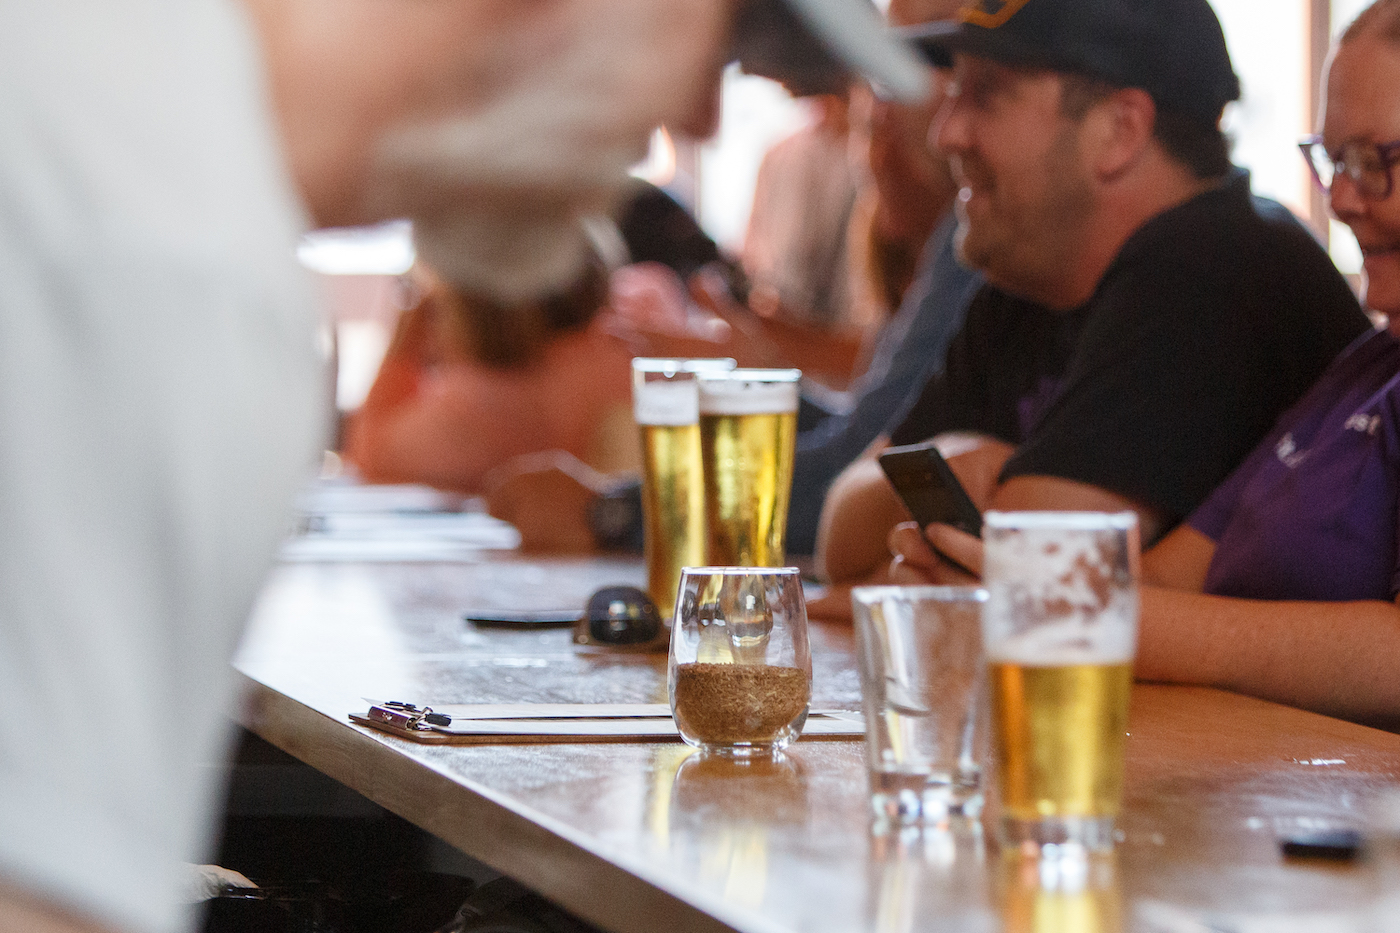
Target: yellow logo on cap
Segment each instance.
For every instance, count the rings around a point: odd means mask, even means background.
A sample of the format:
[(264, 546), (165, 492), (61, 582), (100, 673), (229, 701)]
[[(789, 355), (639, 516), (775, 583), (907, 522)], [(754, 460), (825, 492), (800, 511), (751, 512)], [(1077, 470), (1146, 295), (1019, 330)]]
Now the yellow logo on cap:
[(988, 28), (997, 28), (1005, 23), (1030, 0), (972, 0), (958, 12), (958, 18), (961, 22)]

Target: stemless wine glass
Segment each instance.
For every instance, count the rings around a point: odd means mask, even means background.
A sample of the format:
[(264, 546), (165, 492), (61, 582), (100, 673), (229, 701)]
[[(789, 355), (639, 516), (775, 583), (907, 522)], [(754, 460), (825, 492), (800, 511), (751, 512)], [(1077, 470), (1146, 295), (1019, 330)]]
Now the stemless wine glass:
[(668, 677), (670, 700), (675, 721), (683, 740), (707, 753), (741, 757), (774, 755), (797, 738), (808, 716), (812, 674), (805, 604), (797, 568), (707, 567), (683, 569), (673, 625)]

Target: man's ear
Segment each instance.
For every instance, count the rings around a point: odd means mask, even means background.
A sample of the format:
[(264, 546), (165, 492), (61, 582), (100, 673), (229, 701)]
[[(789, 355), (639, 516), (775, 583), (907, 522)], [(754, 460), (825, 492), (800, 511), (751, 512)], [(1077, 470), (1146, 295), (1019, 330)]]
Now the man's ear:
[(1136, 165), (1150, 146), (1156, 121), (1156, 106), (1150, 95), (1144, 89), (1126, 88), (1116, 91), (1094, 106), (1085, 119), (1090, 122), (1088, 138), (1093, 152), (1092, 164), (1097, 175), (1105, 181), (1120, 177)]

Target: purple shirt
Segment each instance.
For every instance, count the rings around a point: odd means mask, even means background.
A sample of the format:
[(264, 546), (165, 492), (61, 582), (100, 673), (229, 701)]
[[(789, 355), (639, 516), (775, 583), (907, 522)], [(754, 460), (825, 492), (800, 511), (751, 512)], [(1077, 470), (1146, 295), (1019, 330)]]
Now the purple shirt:
[(1397, 527), (1400, 523), (1400, 341), (1385, 331), (1366, 334), (1343, 353), (1254, 451), (1189, 519), (1191, 525), (1217, 543), (1204, 586), (1207, 593), (1256, 599), (1338, 601), (1365, 599), (1393, 600), (1400, 589), (1400, 569), (1397, 565)]

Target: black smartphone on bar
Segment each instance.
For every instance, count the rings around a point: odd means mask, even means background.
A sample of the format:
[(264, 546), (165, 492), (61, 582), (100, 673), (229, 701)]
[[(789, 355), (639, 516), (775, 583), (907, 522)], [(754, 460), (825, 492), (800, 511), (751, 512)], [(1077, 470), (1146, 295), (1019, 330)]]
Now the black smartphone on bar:
[(470, 610), (463, 614), (467, 623), (480, 628), (520, 628), (524, 629), (558, 627), (570, 627), (577, 623), (584, 613), (576, 609), (520, 610), (499, 609)]
[(1342, 862), (1355, 860), (1361, 853), (1365, 840), (1359, 831), (1346, 829), (1335, 829), (1312, 832), (1304, 832), (1280, 838), (1281, 853), (1288, 858), (1318, 859)]
[(982, 516), (943, 457), (931, 442), (889, 448), (879, 455), (879, 463), (896, 492), (921, 528), (936, 522), (950, 525), (978, 537), (981, 533)]

